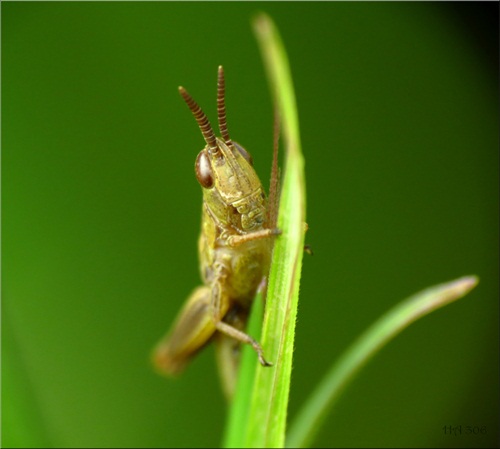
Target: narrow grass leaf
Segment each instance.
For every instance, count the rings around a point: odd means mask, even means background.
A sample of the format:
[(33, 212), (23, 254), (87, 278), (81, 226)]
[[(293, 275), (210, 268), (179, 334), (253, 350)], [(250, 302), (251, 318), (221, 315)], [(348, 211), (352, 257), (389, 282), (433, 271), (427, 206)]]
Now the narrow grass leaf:
[(304, 239), (305, 207), (305, 193), (304, 164), (301, 151), (296, 104), (287, 56), (276, 28), (270, 18), (264, 14), (260, 14), (254, 21), (254, 28), (260, 45), (274, 98), (281, 119), (286, 153), (285, 169), (278, 216), (278, 226), (283, 234), (276, 239), (269, 279), (268, 293), (261, 340), (267, 359), (275, 364), (270, 369), (257, 365), (248, 418), (248, 427), (245, 439), (245, 447), (283, 447), (285, 442), (285, 433), (291, 374), (295, 327)]
[(405, 300), (386, 313), (351, 345), (332, 367), (323, 380), (316, 388), (291, 425), (287, 440), (287, 447), (309, 447), (328, 413), (334, 405), (345, 387), (360, 369), (372, 357), (387, 343), (412, 323), (421, 317), (437, 309), (462, 297), (478, 284), (478, 278), (474, 276), (467, 276), (450, 282), (431, 287)]
[[(235, 395), (229, 411), (223, 446), (227, 448), (241, 448), (245, 447), (245, 437), (248, 419), (249, 410), (255, 375), (256, 367), (258, 362), (253, 348), (248, 345), (243, 345), (239, 372)], [(262, 324), (264, 309), (264, 299), (260, 289), (253, 303), (248, 326), (248, 333), (260, 341), (260, 335)]]

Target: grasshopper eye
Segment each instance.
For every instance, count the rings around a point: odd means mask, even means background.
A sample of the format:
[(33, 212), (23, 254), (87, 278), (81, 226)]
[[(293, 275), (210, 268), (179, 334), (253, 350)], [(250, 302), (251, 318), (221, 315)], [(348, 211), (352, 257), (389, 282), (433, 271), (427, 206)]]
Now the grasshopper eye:
[(253, 166), (253, 160), (250, 154), (240, 145), (237, 142), (233, 141), (232, 142), (233, 144), (236, 149), (251, 166)]
[(205, 151), (201, 151), (198, 156), (196, 160), (195, 167), (195, 171), (197, 179), (203, 188), (210, 188), (214, 186), (214, 181), (212, 169), (207, 155)]

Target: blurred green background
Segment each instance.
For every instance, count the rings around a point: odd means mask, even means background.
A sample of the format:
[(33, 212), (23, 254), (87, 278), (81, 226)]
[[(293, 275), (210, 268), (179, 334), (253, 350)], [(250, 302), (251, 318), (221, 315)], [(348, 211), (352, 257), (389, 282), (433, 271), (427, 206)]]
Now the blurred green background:
[[(216, 70), (223, 63), (226, 73), (229, 133), (252, 153), (258, 173), (267, 187), (272, 153), (272, 102), (249, 19), (258, 9), (268, 12), (276, 21), (288, 50), (297, 96), (306, 166), (309, 229), (306, 239), (316, 253), (304, 260), (291, 397), (291, 417), (330, 365), (358, 334), (398, 301), (426, 287), (468, 274), (478, 274), (481, 283), (469, 296), (412, 326), (380, 353), (348, 388), (317, 442), (319, 446), (362, 447), (495, 447), (498, 443), (498, 3), (456, 5), (417, 3), (3, 3), (2, 8), (2, 203), (3, 207), (2, 398), (2, 442), (4, 447), (207, 447), (220, 445), (226, 413), (211, 346), (198, 356), (179, 380), (171, 381), (155, 375), (149, 363), (149, 351), (167, 329), (190, 290), (199, 284), (196, 244), (200, 223), (201, 193), (193, 172), (194, 159), (204, 144), (195, 122), (176, 90), (182, 83), (214, 122), (216, 111)], [(486, 435), (445, 435), (443, 426), (486, 426)]]

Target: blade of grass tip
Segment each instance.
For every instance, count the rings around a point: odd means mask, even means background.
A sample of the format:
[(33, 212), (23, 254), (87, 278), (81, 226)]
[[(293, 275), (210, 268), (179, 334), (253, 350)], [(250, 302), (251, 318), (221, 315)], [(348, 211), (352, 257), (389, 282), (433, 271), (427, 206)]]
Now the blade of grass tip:
[(464, 296), (477, 285), (479, 279), (475, 276), (467, 276), (450, 282), (431, 287), (406, 299), (387, 312), (359, 337), (344, 353), (332, 367), (304, 405), (290, 427), (287, 442), (287, 447), (309, 447), (325, 418), (337, 400), (347, 383), (352, 380), (357, 371), (388, 342), (404, 329), (421, 317), (435, 310)]
[[(237, 384), (234, 398), (230, 408), (224, 438), (223, 447), (228, 448), (241, 448), (245, 447), (245, 436), (252, 390), (254, 381), (257, 362), (254, 350), (248, 345), (242, 346), (242, 352)], [(262, 293), (262, 289), (259, 289), (252, 306), (248, 327), (248, 334), (254, 336), (259, 342), (264, 309), (264, 301)]]
[(245, 441), (245, 447), (283, 447), (285, 442), (285, 430), (290, 384), (296, 315), (304, 239), (305, 205), (305, 183), (298, 126), (298, 120), (294, 94), (287, 57), (276, 28), (268, 16), (261, 14), (253, 21), (254, 28), (264, 60), (272, 90), (282, 122), (286, 152), (286, 162), (278, 215), (278, 226), (283, 233), (276, 239), (269, 279), (269, 286), (261, 340), (266, 356), (275, 365), (269, 369), (257, 366), (248, 419), (248, 431)]

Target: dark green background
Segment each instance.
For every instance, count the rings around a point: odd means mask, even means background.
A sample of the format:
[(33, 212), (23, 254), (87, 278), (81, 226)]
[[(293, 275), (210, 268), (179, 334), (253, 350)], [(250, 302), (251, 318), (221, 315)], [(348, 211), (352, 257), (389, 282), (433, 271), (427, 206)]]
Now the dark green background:
[[(231, 135), (251, 151), (257, 169), (267, 187), (272, 149), (272, 109), (263, 67), (249, 23), (257, 10), (270, 12), (280, 29), (289, 55), (297, 96), (307, 180), (309, 231), (306, 238), (316, 254), (304, 260), (290, 407), (291, 417), (335, 358), (372, 322), (401, 299), (428, 286), (469, 274), (479, 274), (481, 281), (474, 293), (409, 328), (372, 361), (346, 392), (317, 442), (322, 446), (367, 447), (492, 447), (498, 443), (498, 84), (497, 3), (461, 6), (427, 3), (6, 3), (2, 4), (3, 293), (2, 316), (2, 426), (4, 446), (132, 447), (213, 446), (220, 444), (226, 408), (218, 383), (212, 347), (204, 351), (177, 382), (164, 379), (153, 373), (148, 360), (151, 348), (167, 329), (190, 290), (199, 283), (196, 248), (202, 198), (193, 171), (194, 160), (204, 142), (176, 87), (183, 83), (214, 121), (217, 64), (226, 68), (228, 122)], [(445, 436), (442, 426), (486, 426), (487, 435)]]

